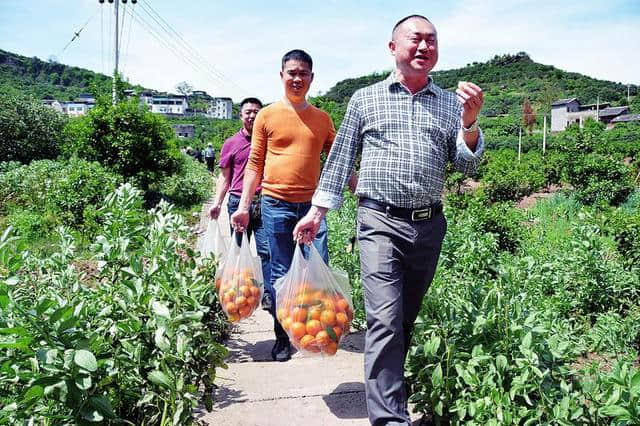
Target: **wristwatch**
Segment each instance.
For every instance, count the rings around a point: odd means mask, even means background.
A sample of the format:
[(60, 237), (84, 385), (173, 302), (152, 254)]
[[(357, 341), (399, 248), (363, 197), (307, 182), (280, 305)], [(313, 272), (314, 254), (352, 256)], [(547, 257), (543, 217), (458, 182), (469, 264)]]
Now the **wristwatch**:
[(465, 127), (463, 123), (462, 125), (462, 129), (464, 133), (469, 133), (474, 132), (478, 130), (478, 122), (479, 121), (475, 120), (474, 121), (469, 127)]

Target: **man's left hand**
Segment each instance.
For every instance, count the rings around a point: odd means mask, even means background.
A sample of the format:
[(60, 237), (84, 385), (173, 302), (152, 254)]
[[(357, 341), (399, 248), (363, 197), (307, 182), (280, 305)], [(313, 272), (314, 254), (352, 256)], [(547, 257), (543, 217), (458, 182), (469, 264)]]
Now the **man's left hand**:
[(483, 92), (481, 88), (475, 84), (470, 82), (460, 81), (456, 92), (458, 99), (463, 106), (462, 119), (462, 124), (466, 127), (468, 127), (474, 123), (483, 105)]

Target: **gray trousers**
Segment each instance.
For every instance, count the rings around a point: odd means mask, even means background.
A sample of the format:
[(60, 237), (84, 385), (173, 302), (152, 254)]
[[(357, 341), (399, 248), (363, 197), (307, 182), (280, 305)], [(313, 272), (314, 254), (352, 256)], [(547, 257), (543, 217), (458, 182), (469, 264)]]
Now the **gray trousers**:
[(433, 278), (447, 226), (442, 212), (429, 220), (413, 222), (387, 216), (385, 213), (364, 207), (358, 207), (358, 236), (360, 248), (361, 271), (367, 323), (364, 358), (365, 378), (365, 392), (369, 419), (372, 425), (411, 425), (404, 384), (404, 365), (415, 320), (420, 309), (422, 300)]

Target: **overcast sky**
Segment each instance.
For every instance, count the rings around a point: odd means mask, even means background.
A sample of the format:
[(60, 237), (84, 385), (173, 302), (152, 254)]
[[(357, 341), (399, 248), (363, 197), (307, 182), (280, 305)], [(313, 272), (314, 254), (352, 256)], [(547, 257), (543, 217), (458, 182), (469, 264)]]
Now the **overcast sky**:
[[(438, 30), (440, 57), (436, 70), (458, 68), (474, 61), (485, 61), (497, 54), (528, 52), (534, 61), (594, 77), (623, 83), (640, 84), (640, 0), (441, 1), (339, 0), (313, 1), (140, 0), (133, 6), (130, 0), (125, 7), (121, 41), (120, 70), (130, 82), (159, 90), (175, 92), (175, 86), (182, 80), (214, 96), (229, 96), (237, 102), (245, 96), (257, 96), (267, 103), (280, 98), (283, 90), (278, 75), (282, 54), (294, 48), (304, 49), (313, 56), (315, 77), (310, 95), (326, 92), (338, 81), (392, 68), (393, 64), (387, 45), (393, 24), (403, 16), (416, 13), (429, 17)], [(99, 4), (98, 0), (0, 0), (0, 49), (47, 60), (54, 55), (59, 62), (110, 74), (113, 69), (113, 4)], [(64, 48), (81, 27), (80, 37)]]

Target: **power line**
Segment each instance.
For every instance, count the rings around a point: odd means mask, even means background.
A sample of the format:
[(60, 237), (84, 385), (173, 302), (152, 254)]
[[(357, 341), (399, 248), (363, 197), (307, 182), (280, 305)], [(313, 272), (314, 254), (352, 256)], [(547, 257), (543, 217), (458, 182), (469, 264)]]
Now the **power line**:
[(57, 56), (60, 57), (66, 50), (72, 42), (79, 38), (82, 31), (93, 18), (97, 13), (96, 11), (96, 14), (92, 15), (80, 28), (78, 31), (75, 31), (73, 36), (71, 40), (67, 43), (59, 53)]
[[(139, 15), (134, 10), (129, 10), (127, 11), (134, 20), (138, 23), (166, 49), (170, 50), (173, 54), (195, 70), (204, 74), (207, 75), (206, 70), (202, 69), (200, 65), (195, 62), (181, 53), (180, 49), (171, 44), (166, 40), (158, 32)], [(212, 82), (216, 87), (221, 85), (216, 82)]]
[(219, 79), (228, 83), (245, 93), (249, 93), (246, 90), (227, 77), (213, 66), (178, 33), (150, 4), (147, 0), (140, 1), (143, 10), (171, 37), (177, 37), (187, 51), (189, 53), (196, 59), (200, 61), (204, 66), (207, 69)]
[[(156, 39), (163, 47), (168, 49), (180, 59), (195, 70), (206, 76), (215, 77), (212, 83), (216, 86), (222, 88), (230, 81), (224, 79), (223, 76), (215, 74), (210, 70), (190, 52), (186, 52), (180, 45), (176, 43), (175, 38), (169, 34), (168, 38), (164, 37), (162, 33), (151, 24), (150, 24), (138, 13), (131, 9), (126, 10), (133, 19), (144, 27), (146, 31)], [(166, 33), (166, 28), (150, 15)], [(145, 13), (150, 14), (146, 10)], [(243, 91), (243, 89), (235, 85)]]

